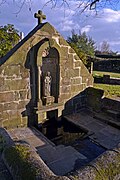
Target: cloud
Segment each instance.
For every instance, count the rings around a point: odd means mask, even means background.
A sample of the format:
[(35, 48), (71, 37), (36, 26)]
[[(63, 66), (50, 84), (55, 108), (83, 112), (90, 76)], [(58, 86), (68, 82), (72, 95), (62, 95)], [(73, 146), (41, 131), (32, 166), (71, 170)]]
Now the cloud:
[(110, 23), (119, 22), (120, 20), (120, 11), (115, 11), (111, 9), (104, 9), (104, 14), (103, 14), (105, 21)]
[[(120, 11), (117, 11), (109, 9), (104, 9), (99, 12), (98, 16), (97, 16), (93, 18), (89, 17), (87, 21), (86, 22), (87, 25), (84, 26), (82, 30), (85, 28), (85, 30), (87, 29), (86, 33), (93, 38), (97, 45), (98, 47), (104, 40), (107, 41), (110, 45), (111, 50), (115, 51), (119, 51), (120, 52), (120, 19)], [(89, 29), (89, 25), (91, 26)], [(86, 28), (87, 26), (88, 28), (88, 29)]]
[(91, 30), (92, 26), (91, 25), (87, 25), (85, 26), (81, 29), (81, 33), (86, 32), (87, 33)]

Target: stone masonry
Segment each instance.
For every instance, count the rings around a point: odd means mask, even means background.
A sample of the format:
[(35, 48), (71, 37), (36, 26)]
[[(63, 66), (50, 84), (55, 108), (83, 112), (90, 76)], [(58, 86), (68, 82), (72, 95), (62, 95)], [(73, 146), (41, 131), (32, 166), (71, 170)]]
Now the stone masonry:
[(29, 75), (28, 70), (24, 69), (24, 67), (20, 64), (16, 64), (10, 63), (12, 64), (6, 64), (1, 67), (0, 72), (0, 114), (0, 125), (4, 127), (12, 127), (22, 125), (23, 125), (27, 122), (21, 120), (21, 111), (23, 111), (25, 107), (25, 103), (26, 105), (29, 101), (30, 96), (29, 79)]
[[(40, 75), (38, 70), (42, 65), (42, 54), (47, 48), (51, 49), (55, 49), (58, 54), (58, 66), (59, 72), (55, 72), (58, 74), (58, 78), (56, 82), (58, 87), (57, 88), (57, 94), (58, 98), (57, 103), (62, 103), (64, 108), (66, 103), (70, 101), (71, 102), (67, 104), (68, 110), (66, 113), (71, 109), (75, 107), (79, 107), (79, 101), (82, 105), (82, 101), (79, 100), (81, 96), (77, 96), (88, 87), (92, 86), (93, 80), (92, 76), (79, 58), (74, 51), (58, 32), (48, 23), (46, 23), (37, 25), (21, 42), (19, 42), (7, 55), (0, 59), (0, 125), (7, 128), (23, 126), (27, 126), (27, 117), (34, 112), (34, 108), (38, 108), (38, 103), (41, 109), (42, 108), (40, 95), (39, 89), (40, 91), (41, 81), (38, 82)], [(44, 114), (44, 111), (40, 114), (41, 118)], [(62, 108), (60, 114), (62, 114)], [(26, 104), (28, 108), (27, 110)]]

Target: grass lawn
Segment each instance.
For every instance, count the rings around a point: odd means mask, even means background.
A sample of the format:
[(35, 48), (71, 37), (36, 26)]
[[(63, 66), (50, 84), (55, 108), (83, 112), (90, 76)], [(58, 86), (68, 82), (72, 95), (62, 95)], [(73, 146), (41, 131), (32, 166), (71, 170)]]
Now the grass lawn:
[(101, 89), (105, 91), (105, 96), (109, 97), (113, 96), (120, 97), (120, 85), (115, 85), (101, 84), (94, 83), (94, 88)]
[(108, 72), (97, 71), (93, 71), (93, 77), (103, 77), (103, 75), (110, 75), (110, 77), (119, 78), (120, 78), (120, 73), (116, 73)]

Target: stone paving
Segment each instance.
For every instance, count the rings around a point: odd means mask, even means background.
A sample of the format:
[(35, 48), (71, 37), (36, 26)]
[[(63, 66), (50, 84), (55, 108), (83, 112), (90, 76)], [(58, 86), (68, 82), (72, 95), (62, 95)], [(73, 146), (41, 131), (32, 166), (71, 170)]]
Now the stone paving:
[(40, 132), (33, 128), (29, 129), (30, 128), (17, 128), (19, 129), (15, 129), (7, 131), (9, 135), (14, 141), (18, 141), (29, 144), (32, 150), (38, 151), (37, 152), (44, 161), (53, 172), (54, 173), (57, 175), (64, 175), (69, 172), (73, 170), (74, 168), (75, 163), (77, 159), (81, 159), (82, 160), (87, 158), (72, 147), (70, 146), (66, 146), (62, 145), (56, 146), (44, 136)]
[[(36, 151), (43, 160), (47, 165), (53, 172), (54, 174), (59, 175), (64, 175), (73, 170), (77, 159), (86, 160), (87, 157), (80, 153), (76, 150), (73, 147), (69, 146), (60, 145), (56, 146), (49, 140), (40, 132), (34, 128), (20, 128), (9, 130), (5, 130), (1, 128), (0, 129), (0, 134), (7, 138), (6, 139), (7, 143), (13, 143), (13, 141), (17, 142), (26, 143), (30, 146), (32, 151)], [(94, 118), (92, 115), (85, 112), (75, 114), (66, 116), (65, 118), (73, 122), (77, 125), (88, 131), (88, 135), (90, 139), (91, 139), (102, 146), (108, 149), (111, 149), (117, 146), (120, 141), (120, 132), (118, 129), (111, 126)], [(7, 177), (11, 178), (7, 169), (2, 161), (2, 159), (0, 159), (0, 177), (4, 176), (3, 177), (2, 179), (9, 179), (5, 177)]]
[(99, 144), (107, 149), (112, 149), (117, 146), (120, 142), (120, 130), (119, 130), (116, 128), (109, 125), (108, 124), (101, 121), (95, 118), (91, 115), (90, 114), (83, 111), (84, 112), (78, 113), (71, 115), (66, 116), (66, 119), (73, 122), (77, 125), (80, 126), (89, 131), (88, 135), (89, 134), (92, 134), (88, 136), (90, 138)]

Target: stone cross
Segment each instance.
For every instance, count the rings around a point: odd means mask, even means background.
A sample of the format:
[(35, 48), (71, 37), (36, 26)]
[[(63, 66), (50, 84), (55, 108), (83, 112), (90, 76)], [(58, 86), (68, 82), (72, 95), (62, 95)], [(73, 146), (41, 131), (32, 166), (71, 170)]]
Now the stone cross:
[(43, 19), (46, 19), (46, 15), (43, 14), (41, 10), (39, 10), (37, 14), (36, 12), (34, 15), (35, 18), (38, 18), (38, 25), (41, 24)]

